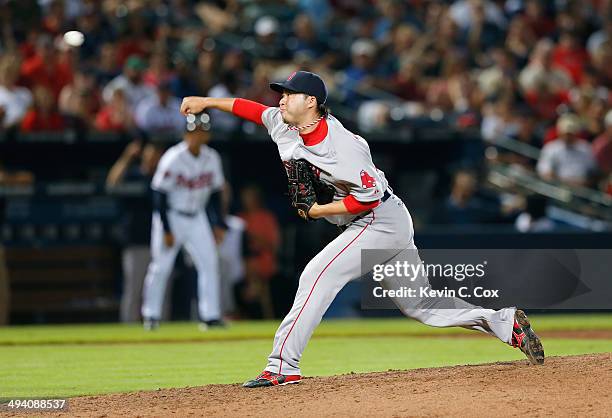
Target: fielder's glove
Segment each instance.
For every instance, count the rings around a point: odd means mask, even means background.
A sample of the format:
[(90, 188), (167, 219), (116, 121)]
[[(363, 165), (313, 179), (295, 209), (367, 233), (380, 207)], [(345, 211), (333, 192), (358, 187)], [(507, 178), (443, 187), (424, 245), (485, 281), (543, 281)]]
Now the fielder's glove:
[(322, 204), (332, 203), (335, 189), (321, 181), (315, 173), (318, 169), (305, 160), (301, 159), (299, 160), (290, 160), (284, 163), (286, 169), (288, 180), (288, 194), (291, 200), (292, 205), (297, 211), (298, 216), (307, 221), (313, 219), (308, 216), (308, 212), (315, 203)]

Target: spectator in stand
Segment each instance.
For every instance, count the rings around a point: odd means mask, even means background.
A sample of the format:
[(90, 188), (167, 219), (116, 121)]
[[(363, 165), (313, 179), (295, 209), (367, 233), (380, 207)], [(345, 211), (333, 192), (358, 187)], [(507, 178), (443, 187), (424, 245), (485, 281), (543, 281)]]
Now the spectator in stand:
[(582, 94), (593, 97), (598, 97), (607, 100), (611, 90), (606, 85), (606, 83), (602, 80), (600, 72), (595, 67), (586, 67), (580, 84), (576, 85), (569, 93), (573, 95), (575, 91), (579, 91)]
[(36, 42), (36, 47), (34, 55), (25, 59), (21, 67), (21, 78), (20, 83), (34, 91), (35, 86), (42, 85), (51, 91), (53, 96), (53, 100), (56, 101), (63, 87), (72, 81), (72, 69), (70, 63), (60, 60), (60, 55), (55, 47), (51, 38), (47, 35), (40, 35)]
[(104, 86), (121, 74), (121, 69), (118, 63), (117, 53), (117, 49), (115, 44), (108, 42), (101, 45), (99, 52), (99, 59), (96, 63), (95, 68), (98, 85)]
[(484, 115), (481, 127), (481, 134), (484, 140), (494, 142), (497, 140), (518, 135), (520, 127), (513, 113), (514, 104), (511, 98), (503, 98), (495, 103), (485, 107), (483, 111)]
[(370, 100), (362, 103), (359, 107), (356, 115), (359, 129), (364, 132), (372, 132), (378, 130), (384, 130), (388, 125), (390, 118), (390, 105), (382, 101)]
[(241, 196), (243, 210), (239, 215), (246, 223), (247, 254), (246, 259), (246, 279), (237, 289), (239, 305), (253, 316), (271, 318), (274, 312), (270, 293), (269, 282), (278, 273), (278, 251), (280, 247), (280, 229), (275, 215), (264, 206), (259, 188), (255, 186), (249, 186), (242, 189)]
[(605, 117), (605, 131), (594, 140), (592, 145), (592, 149), (595, 160), (596, 160), (600, 170), (607, 175), (612, 174), (612, 110), (609, 110)]
[(572, 79), (575, 84), (579, 84), (581, 82), (584, 70), (589, 63), (590, 59), (586, 49), (582, 46), (582, 42), (578, 33), (574, 31), (566, 31), (561, 33), (558, 44), (552, 51), (552, 63), (554, 67), (565, 70)]
[(584, 35), (590, 31), (594, 22), (594, 18), (590, 5), (578, 0), (564, 0), (563, 2), (559, 2), (554, 6), (555, 8), (556, 31), (557, 37), (564, 32), (572, 32), (578, 35), (580, 39), (579, 44), (584, 45)]
[[(193, 71), (190, 68), (188, 72), (188, 77), (195, 78), (197, 85), (197, 91), (208, 92), (217, 81), (217, 73), (219, 70), (219, 54), (217, 50), (213, 49), (201, 51), (197, 57), (197, 67), (196, 72), (197, 76), (194, 77)], [(179, 94), (177, 97), (181, 97)]]
[(416, 57), (406, 57), (399, 63), (399, 69), (392, 79), (392, 86), (391, 90), (401, 98), (407, 101), (413, 101), (420, 102), (424, 101), (425, 93), (423, 86), (422, 73), (422, 68)]
[[(168, 14), (166, 19), (175, 27), (195, 26), (201, 23), (196, 13), (196, 8), (193, 7), (193, 2), (188, 0), (172, 0), (171, 5), (168, 9)], [(215, 18), (212, 15), (211, 20)], [(221, 2), (224, 3), (232, 3), (230, 2)], [(211, 2), (215, 4), (219, 2)], [(203, 2), (200, 2), (199, 6)]]
[(382, 51), (381, 60), (385, 68), (385, 72), (393, 75), (392, 79), (385, 83), (386, 78), (381, 80), (381, 87), (393, 93), (397, 94), (401, 88), (397, 89), (394, 78), (398, 77), (401, 68), (404, 63), (418, 63), (422, 56), (423, 52), (427, 45), (427, 41), (420, 37), (420, 33), (416, 27), (405, 23), (396, 27), (393, 31), (390, 45)]
[(5, 55), (0, 61), (0, 130), (8, 130), (18, 126), (21, 122), (32, 103), (32, 96), (30, 90), (24, 87), (20, 87), (16, 85), (19, 75), (19, 62), (16, 56), (9, 55)]
[(168, 82), (174, 77), (169, 65), (168, 59), (165, 52), (159, 52), (151, 55), (149, 68), (143, 74), (143, 83), (154, 88), (158, 87), (162, 83)]
[(355, 41), (351, 46), (351, 64), (343, 73), (343, 82), (339, 85), (346, 104), (354, 106), (358, 104), (364, 99), (362, 91), (372, 85), (377, 65), (376, 59), (377, 49), (376, 45), (372, 40), (362, 38)]
[(69, 126), (81, 131), (85, 130), (94, 123), (96, 113), (100, 106), (100, 96), (97, 87), (94, 74), (90, 71), (86, 69), (81, 69), (75, 73), (73, 82), (65, 86), (62, 90), (59, 99), (59, 110), (65, 118)]
[[(560, 125), (559, 122), (559, 118), (556, 123), (548, 128), (544, 133), (543, 141), (543, 145), (547, 145), (547, 144), (556, 140), (561, 136), (558, 130)], [(577, 137), (586, 141), (588, 137), (584, 129), (582, 124), (580, 124), (580, 130), (576, 134)]]
[[(121, 32), (116, 42), (117, 46), (117, 52), (120, 65), (125, 65), (132, 55), (141, 57), (148, 56), (151, 51), (152, 45), (152, 28), (151, 21), (146, 18), (143, 10), (135, 10), (126, 16), (124, 24), (120, 26)], [(121, 2), (116, 5), (120, 7)]]
[[(333, 10), (334, 4), (333, 6), (329, 0), (297, 0), (296, 2), (299, 9), (304, 13), (308, 15), (316, 27), (318, 32), (324, 31), (328, 28), (330, 23), (334, 16), (335, 10)], [(338, 4), (335, 7), (342, 6)]]
[(245, 93), (245, 97), (263, 104), (267, 106), (278, 106), (280, 97), (278, 93), (270, 89), (269, 85), (271, 81), (271, 75), (274, 68), (272, 65), (264, 62), (259, 62), (256, 66), (254, 71), (252, 84)]
[(292, 57), (299, 53), (306, 54), (313, 59), (318, 59), (325, 53), (327, 48), (325, 44), (319, 39), (313, 22), (309, 15), (305, 14), (298, 14), (293, 21), (293, 31), (294, 37), (288, 38), (287, 45)]
[(512, 19), (506, 39), (505, 44), (506, 50), (513, 55), (520, 68), (524, 67), (528, 62), (530, 52), (537, 41), (537, 37), (530, 26), (529, 26), (525, 17), (520, 15), (518, 15)]
[(134, 111), (138, 105), (143, 99), (155, 96), (155, 90), (143, 83), (142, 78), (143, 73), (147, 66), (145, 61), (139, 56), (133, 55), (128, 58), (124, 66), (123, 73), (115, 78), (107, 84), (103, 91), (103, 98), (106, 103), (110, 102), (114, 92), (117, 88), (123, 90), (125, 94), (131, 109)]
[(612, 41), (612, 19), (607, 18), (603, 24), (603, 28), (598, 31), (594, 33), (588, 38), (587, 45), (587, 50), (592, 57), (602, 45), (606, 42)]
[(612, 41), (604, 41), (592, 56), (592, 65), (597, 74), (598, 84), (609, 88), (612, 87)]
[[(200, 89), (193, 74), (191, 65), (185, 58), (180, 55), (177, 55), (174, 60), (175, 69), (176, 73), (175, 76), (171, 81), (171, 88), (174, 96), (179, 97), (185, 97), (199, 94)], [(201, 75), (198, 68), (198, 75), (204, 79), (207, 75)]]
[(477, 128), (481, 121), (481, 110), (484, 105), (485, 97), (476, 80), (467, 72), (463, 72), (456, 75), (449, 80), (448, 85), (448, 92), (450, 99), (453, 104), (453, 112), (449, 115), (449, 120), (457, 129)]
[(528, 95), (536, 91), (543, 82), (552, 87), (552, 93), (565, 94), (573, 85), (571, 77), (562, 69), (553, 66), (552, 55), (554, 45), (549, 39), (542, 39), (537, 42), (530, 56), (529, 64), (520, 72), (519, 79), (519, 84), (523, 92)]
[(64, 119), (57, 109), (53, 94), (49, 89), (42, 85), (39, 85), (34, 88), (33, 93), (34, 105), (25, 115), (21, 123), (21, 131), (26, 132), (33, 132), (62, 131), (67, 127)]
[(221, 73), (224, 74), (231, 73), (236, 82), (236, 88), (240, 90), (246, 86), (251, 84), (252, 74), (248, 69), (247, 61), (244, 53), (242, 50), (234, 49), (230, 49), (224, 53), (221, 66)]
[(407, 18), (406, 7), (402, 1), (392, 0), (382, 0), (375, 2), (375, 5), (380, 14), (379, 18), (375, 20), (373, 30), (372, 36), (377, 43), (381, 45), (386, 45), (391, 44), (394, 28), (403, 23)]
[(583, 122), (585, 134), (588, 140), (592, 140), (605, 130), (604, 119), (606, 115), (606, 111), (611, 108), (608, 104), (607, 97), (599, 97), (595, 95), (591, 99), (588, 106), (583, 113), (579, 113)]
[(465, 96), (465, 90), (463, 87), (468, 76), (466, 59), (465, 55), (458, 50), (451, 50), (445, 56), (445, 60), (442, 65), (442, 77), (436, 79), (428, 83), (428, 88), (426, 94), (426, 100), (427, 106), (431, 109), (442, 111), (444, 115), (452, 115), (455, 111), (464, 112), (469, 104), (468, 97)]
[(147, 97), (140, 101), (136, 108), (135, 114), (135, 118), (138, 128), (150, 136), (158, 134), (177, 135), (179, 137), (184, 130), (185, 124), (185, 118), (176, 110), (180, 108), (181, 101), (176, 97), (172, 96), (169, 82), (166, 81), (159, 84), (156, 95)]
[(282, 41), (282, 37), (280, 33), (280, 26), (278, 20), (271, 16), (262, 16), (255, 21), (254, 30), (256, 37), (256, 42), (252, 52), (254, 56), (261, 60), (284, 61), (290, 58), (289, 52)]
[[(524, 144), (539, 148), (541, 145), (542, 141), (537, 132), (537, 119), (528, 109), (523, 108), (518, 111), (516, 116), (517, 132), (512, 137)], [(510, 164), (530, 170), (533, 170), (535, 164), (532, 159), (520, 154), (502, 149), (498, 149), (498, 160)]]
[(547, 40), (540, 40), (533, 51), (529, 65), (522, 71), (519, 77), (519, 83), (523, 92), (525, 100), (538, 117), (545, 120), (557, 119), (557, 110), (559, 106), (569, 101), (569, 89), (573, 84), (569, 75), (561, 69), (554, 67), (552, 61), (552, 43)]
[[(199, 2), (195, 9), (197, 13), (197, 22), (203, 21), (211, 35), (215, 36), (224, 33), (230, 32), (238, 26), (238, 22), (240, 17), (239, 2), (233, 1), (224, 1), (222, 2)], [(194, 9), (189, 3), (185, 2), (188, 10)]]
[(44, 31), (54, 36), (64, 33), (68, 28), (68, 23), (66, 20), (66, 13), (63, 0), (53, 0), (49, 4), (44, 17), (42, 19), (42, 27)]
[[(487, 18), (485, 1), (481, 0), (470, 0), (470, 22), (468, 26), (463, 29), (463, 37), (467, 40), (467, 44), (474, 57), (478, 57), (478, 55), (489, 49), (502, 43), (504, 34), (500, 25)], [(493, 8), (492, 2), (489, 9)]]
[(95, 126), (98, 131), (109, 132), (126, 133), (135, 130), (136, 126), (132, 112), (126, 97), (125, 92), (121, 89), (115, 89), (110, 102), (101, 109), (96, 116), (95, 121)]
[(478, 195), (478, 179), (474, 172), (467, 170), (460, 170), (454, 175), (451, 192), (444, 204), (441, 212), (436, 220), (436, 223), (463, 225), (494, 222), (500, 220), (500, 207), (498, 202), (490, 201)]
[(596, 169), (596, 164), (592, 154), (591, 146), (585, 141), (576, 136), (581, 129), (580, 120), (575, 114), (565, 114), (558, 119), (557, 126), (557, 130), (559, 134), (559, 138), (544, 146), (541, 152), (537, 165), (537, 171), (540, 177), (545, 180), (550, 181), (556, 180), (571, 186), (589, 186)]
[[(336, 99), (354, 110), (355, 121), (364, 129), (388, 129), (402, 108), (411, 117), (442, 114), (449, 126), (479, 128), (487, 138), (505, 135), (520, 137), (524, 124), (512, 108), (525, 101), (534, 116), (528, 123), (544, 130), (562, 113), (570, 110), (580, 117), (584, 130), (577, 135), (591, 139), (603, 132), (603, 117), (612, 102), (612, 20), (608, 17), (611, 1), (477, 0), (413, 1), (387, 0), (375, 2), (315, 1), (261, 4), (257, 2), (212, 2), (172, 1), (166, 14), (154, 7), (149, 13), (141, 0), (125, 6), (122, 2), (70, 1), (44, 0), (36, 7), (26, 9), (15, 2), (3, 19), (0, 51), (19, 50), (23, 59), (18, 84), (32, 88), (39, 84), (50, 88), (63, 113), (91, 121), (91, 112), (77, 92), (82, 81), (79, 73), (71, 83), (76, 51), (82, 60), (95, 65), (98, 88), (102, 90), (106, 106), (95, 117), (97, 129), (122, 132), (133, 128), (132, 116), (141, 100), (160, 103), (155, 87), (169, 80), (174, 97), (206, 94), (235, 96), (242, 95), (276, 107), (279, 95), (266, 88), (271, 79), (287, 77), (294, 68), (317, 70), (325, 66), (336, 83), (329, 83), (331, 107)], [(27, 92), (0, 85), (0, 124), (19, 124), (28, 105)], [(85, 42), (80, 48), (59, 52), (49, 35), (60, 37), (66, 29), (80, 29), (85, 35)], [(225, 51), (210, 36), (224, 32), (240, 36), (252, 33), (243, 45)], [(217, 126), (232, 132), (238, 126), (238, 121), (229, 117)], [(560, 136), (553, 125), (546, 134), (546, 143)], [(381, 100), (378, 88), (398, 98), (393, 100)], [(14, 100), (17, 105), (3, 105), (3, 100)], [(146, 73), (143, 57), (151, 61)]]
[(491, 65), (484, 69), (478, 74), (477, 79), (479, 86), (483, 93), (488, 98), (498, 98), (504, 96), (509, 97), (514, 96), (515, 88), (513, 80), (516, 78), (516, 68), (513, 55), (505, 49), (496, 47), (491, 49), (487, 52), (488, 60)]
[[(220, 77), (219, 83), (218, 83), (210, 89), (207, 95), (209, 97), (216, 97), (220, 98), (227, 97), (239, 97), (238, 90), (238, 84), (234, 72), (224, 72)], [(234, 132), (240, 125), (240, 119), (231, 114), (214, 109), (212, 109), (208, 111), (215, 124), (215, 128), (225, 132)]]
[(525, 5), (524, 14), (527, 25), (535, 34), (537, 38), (543, 38), (552, 36), (555, 31), (555, 20), (550, 15), (546, 7), (546, 2), (543, 0), (525, 0)]
[(482, 21), (496, 26), (502, 29), (506, 28), (507, 22), (502, 10), (492, 1), (488, 0), (459, 0), (454, 2), (450, 8), (450, 17), (454, 20), (461, 30), (467, 30), (476, 23), (477, 25), (480, 18), (478, 15), (482, 10)]
[(445, 8), (439, 5), (433, 4), (430, 7), (430, 14), (427, 19), (432, 21), (432, 25), (427, 27), (428, 31), (424, 36), (425, 43), (423, 56), (416, 55), (423, 68), (424, 75), (435, 79), (442, 75), (444, 63), (449, 57), (455, 54), (458, 48), (464, 48), (458, 27)]
[(112, 40), (113, 32), (102, 12), (101, 8), (102, 4), (99, 2), (91, 2), (83, 6), (84, 10), (82, 14), (76, 18), (76, 29), (84, 34), (84, 43), (79, 47), (79, 51), (82, 58), (86, 60), (97, 60), (97, 55), (104, 43)]

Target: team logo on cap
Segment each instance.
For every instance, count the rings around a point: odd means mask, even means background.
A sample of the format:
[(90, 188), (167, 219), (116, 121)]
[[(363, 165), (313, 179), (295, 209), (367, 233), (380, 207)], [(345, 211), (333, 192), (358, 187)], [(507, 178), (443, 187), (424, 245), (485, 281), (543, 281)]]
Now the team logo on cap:
[(295, 71), (288, 77), (287, 81), (289, 81), (295, 76), (297, 72)]
[(371, 188), (376, 186), (376, 180), (371, 176), (364, 170), (361, 170), (360, 175), (362, 184), (362, 188), (367, 189), (367, 188)]

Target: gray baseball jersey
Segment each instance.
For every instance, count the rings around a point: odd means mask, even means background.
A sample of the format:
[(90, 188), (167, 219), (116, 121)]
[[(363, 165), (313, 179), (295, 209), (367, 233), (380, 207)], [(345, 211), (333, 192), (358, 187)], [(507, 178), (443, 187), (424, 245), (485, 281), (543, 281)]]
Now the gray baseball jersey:
[[(267, 371), (287, 375), (301, 375), (299, 361), (309, 339), (338, 292), (350, 281), (361, 277), (361, 251), (365, 249), (401, 249), (414, 250), (415, 263), (419, 262), (414, 240), (412, 220), (408, 211), (401, 200), (391, 193), (383, 172), (376, 169), (372, 161), (369, 148), (365, 140), (349, 131), (336, 119), (330, 116), (318, 124), (316, 138), (309, 138), (307, 146), (303, 137), (283, 122), (278, 108), (267, 108), (262, 115), (262, 121), (277, 146), (282, 160), (305, 159), (321, 170), (320, 178), (335, 188), (335, 200), (340, 200), (351, 194), (359, 201), (365, 203), (381, 199), (381, 203), (370, 211), (356, 215), (331, 216), (325, 219), (335, 224), (346, 225), (346, 229), (308, 263), (301, 275), (293, 306), (277, 330), (272, 351), (268, 358)], [(448, 309), (450, 300), (425, 298), (418, 300), (404, 298), (394, 300), (399, 309), (407, 316), (429, 325), (438, 327), (459, 326), (485, 332), (498, 338), (507, 344), (511, 343), (515, 308), (508, 308), (497, 311), (481, 308), (455, 298), (450, 301), (456, 309)], [(401, 284), (391, 279), (383, 279), (382, 285), (389, 289), (398, 289)], [(418, 285), (428, 286), (428, 278), (422, 274), (418, 279)], [(385, 191), (391, 195), (382, 201)]]
[[(383, 172), (377, 169), (374, 165), (367, 142), (361, 137), (350, 132), (333, 116), (329, 116), (324, 122), (327, 128), (327, 132), (323, 137), (324, 131), (316, 144), (307, 146), (297, 131), (289, 129), (288, 125), (283, 122), (279, 108), (272, 107), (263, 112), (262, 120), (273, 140), (277, 145), (281, 159), (285, 161), (293, 159), (305, 159), (321, 170), (319, 176), (321, 180), (334, 187), (335, 191), (334, 201), (341, 200), (350, 194), (354, 196), (358, 201), (366, 203), (381, 199), (388, 187), (388, 183)], [(358, 215), (349, 215), (326, 216), (327, 221), (339, 225), (346, 225)]]

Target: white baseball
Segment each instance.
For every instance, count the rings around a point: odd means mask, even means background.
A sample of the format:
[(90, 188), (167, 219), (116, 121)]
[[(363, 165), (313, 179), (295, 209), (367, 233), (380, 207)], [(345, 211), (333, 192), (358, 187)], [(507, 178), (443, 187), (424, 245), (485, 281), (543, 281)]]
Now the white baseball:
[(64, 42), (70, 46), (74, 47), (78, 47), (82, 45), (85, 39), (84, 34), (79, 31), (69, 31), (64, 34), (63, 38)]

